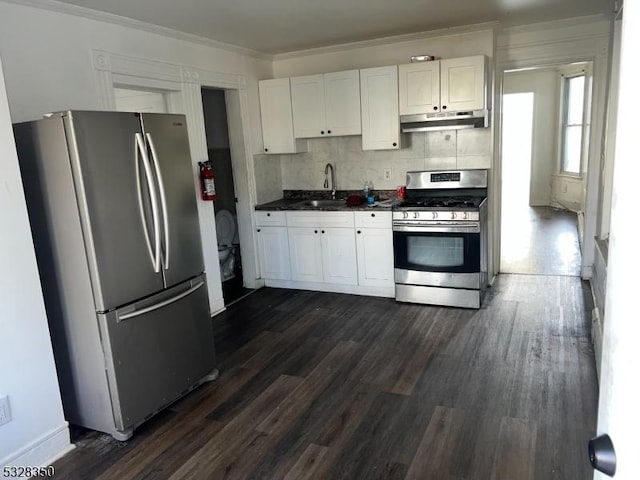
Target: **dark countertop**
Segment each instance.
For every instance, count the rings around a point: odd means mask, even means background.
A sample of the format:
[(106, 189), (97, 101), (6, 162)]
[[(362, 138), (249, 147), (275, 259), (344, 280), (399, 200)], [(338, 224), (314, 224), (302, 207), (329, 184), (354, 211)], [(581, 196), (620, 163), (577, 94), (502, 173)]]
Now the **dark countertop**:
[(395, 191), (382, 191), (376, 192), (378, 200), (372, 206), (365, 203), (357, 206), (347, 206), (346, 199), (349, 195), (354, 195), (358, 193), (350, 191), (336, 191), (336, 199), (344, 199), (344, 204), (336, 206), (314, 206), (306, 205), (305, 202), (314, 199), (323, 200), (327, 200), (331, 198), (330, 192), (326, 191), (316, 191), (284, 190), (282, 199), (254, 206), (256, 210), (261, 211), (268, 210), (272, 211), (277, 210), (300, 210), (323, 211), (359, 211), (382, 210), (390, 210), (395, 205), (399, 203), (399, 200), (395, 199)]

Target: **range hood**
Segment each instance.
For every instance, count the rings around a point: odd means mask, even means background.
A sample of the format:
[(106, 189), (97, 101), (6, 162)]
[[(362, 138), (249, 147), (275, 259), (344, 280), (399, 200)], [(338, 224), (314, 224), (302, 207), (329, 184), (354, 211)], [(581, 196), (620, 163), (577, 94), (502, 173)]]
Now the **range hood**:
[(401, 128), (402, 132), (415, 132), (477, 128), (485, 128), (489, 127), (489, 110), (477, 110), (473, 111), (466, 111), (446, 113), (434, 113), (400, 116)]

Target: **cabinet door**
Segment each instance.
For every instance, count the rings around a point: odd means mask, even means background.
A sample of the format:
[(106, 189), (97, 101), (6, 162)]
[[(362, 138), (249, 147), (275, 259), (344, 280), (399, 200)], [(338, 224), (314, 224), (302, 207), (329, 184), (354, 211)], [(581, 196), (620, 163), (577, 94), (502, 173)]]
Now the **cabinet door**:
[(402, 65), (399, 66), (399, 115), (405, 115), (426, 114), (440, 111), (440, 60)]
[(321, 237), (320, 228), (306, 227), (289, 227), (288, 231), (291, 273), (291, 279), (295, 281), (318, 282), (323, 282), (322, 266)]
[(323, 75), (316, 75), (296, 77), (291, 77), (291, 97), (293, 116), (294, 137), (299, 138), (321, 137), (326, 134), (325, 107), (325, 93), (324, 88)]
[(485, 94), (486, 90), (485, 79), (485, 55), (441, 60), (441, 88), (441, 110), (446, 112), (453, 111), (480, 110), (485, 108)]
[(286, 153), (296, 153), (296, 143), (294, 139), (290, 87), (288, 78), (282, 78), (280, 79), (264, 80), (259, 82), (259, 87), (261, 114), (262, 127), (264, 147), (264, 152), (269, 154)]
[(398, 149), (400, 144), (399, 137), (398, 92), (398, 81), (397, 66), (393, 66), (364, 69), (360, 71), (361, 91), (362, 131), (363, 150), (373, 150)]
[(287, 227), (259, 227), (258, 231), (260, 262), (262, 277), (266, 279), (289, 280), (291, 276), (289, 254), (289, 245)]
[(324, 75), (324, 88), (327, 134), (332, 135), (361, 135), (360, 87), (360, 79), (358, 70), (349, 70), (351, 71), (335, 72)]
[(356, 231), (357, 256), (358, 274), (358, 284), (364, 286), (394, 287), (393, 238), (391, 229), (373, 228), (361, 228)]
[(356, 249), (354, 235), (354, 230), (351, 228), (325, 228), (321, 230), (323, 278), (325, 283), (357, 285), (357, 268)]

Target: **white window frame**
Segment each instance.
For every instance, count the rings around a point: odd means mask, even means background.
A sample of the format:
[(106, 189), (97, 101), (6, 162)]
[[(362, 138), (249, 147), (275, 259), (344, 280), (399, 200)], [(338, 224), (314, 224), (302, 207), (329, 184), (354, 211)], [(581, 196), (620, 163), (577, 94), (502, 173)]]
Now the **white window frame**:
[[(584, 65), (579, 68), (569, 69), (564, 69), (560, 71), (560, 94), (559, 117), (558, 140), (558, 175), (578, 178), (582, 178), (584, 169), (585, 156), (584, 153), (586, 128), (587, 118), (586, 119), (589, 87), (589, 73)], [(567, 126), (566, 121), (568, 114), (567, 109), (569, 93), (567, 87), (568, 80), (583, 75), (585, 79), (584, 83), (583, 102), (581, 125), (580, 159), (579, 172), (575, 172), (565, 171), (564, 164), (565, 130)], [(571, 124), (576, 126), (579, 124)]]

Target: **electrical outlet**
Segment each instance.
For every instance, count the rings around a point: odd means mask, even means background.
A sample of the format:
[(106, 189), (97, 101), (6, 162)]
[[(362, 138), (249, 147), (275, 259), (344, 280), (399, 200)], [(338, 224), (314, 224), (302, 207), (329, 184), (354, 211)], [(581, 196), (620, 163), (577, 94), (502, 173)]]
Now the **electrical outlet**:
[(4, 396), (0, 398), (0, 425), (3, 425), (11, 421), (11, 415), (10, 411), (8, 397)]
[(391, 168), (385, 168), (383, 171), (384, 175), (384, 179), (386, 180), (390, 180), (391, 178), (392, 171)]

